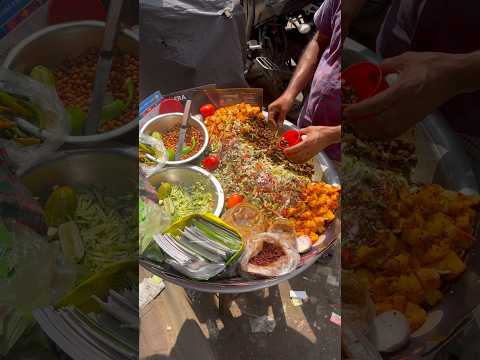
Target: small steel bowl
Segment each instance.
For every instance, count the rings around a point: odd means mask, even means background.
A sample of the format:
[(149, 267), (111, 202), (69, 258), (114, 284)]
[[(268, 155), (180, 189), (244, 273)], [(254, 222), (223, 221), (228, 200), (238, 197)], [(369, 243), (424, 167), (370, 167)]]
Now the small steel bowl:
[(168, 167), (154, 173), (148, 177), (149, 182), (156, 188), (160, 186), (161, 183), (166, 182), (177, 184), (189, 187), (199, 182), (205, 185), (208, 192), (212, 194), (214, 203), (211, 211), (215, 216), (220, 216), (223, 210), (224, 204), (224, 192), (222, 187), (218, 180), (210, 173), (202, 168), (195, 166), (182, 166), (180, 167)]
[[(149, 120), (141, 127), (140, 134), (149, 135), (155, 131), (157, 131), (163, 134), (167, 132), (174, 127), (181, 124), (182, 118), (182, 113), (170, 113), (156, 116)], [(205, 151), (208, 145), (209, 140), (208, 131), (206, 127), (201, 120), (194, 116), (191, 116), (188, 124), (197, 128), (202, 132), (204, 139), (204, 143), (198, 152), (185, 160), (173, 161), (168, 161), (165, 163), (169, 166), (182, 165), (193, 161), (199, 158)]]

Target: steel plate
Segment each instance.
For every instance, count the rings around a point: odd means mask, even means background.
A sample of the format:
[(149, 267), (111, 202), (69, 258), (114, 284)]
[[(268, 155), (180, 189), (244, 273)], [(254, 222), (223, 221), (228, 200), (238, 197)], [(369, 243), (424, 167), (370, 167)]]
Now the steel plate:
[[(185, 288), (204, 292), (217, 293), (241, 293), (259, 290), (273, 286), (297, 276), (306, 270), (336, 242), (339, 238), (340, 230), (340, 220), (337, 219), (327, 227), (325, 240), (321, 248), (317, 248), (312, 250), (301, 258), (301, 264), (297, 269), (290, 273), (283, 276), (266, 279), (241, 278), (237, 277), (229, 279), (218, 279), (206, 281), (201, 281), (189, 279), (179, 274), (174, 273), (166, 266), (154, 263), (146, 259), (141, 259), (140, 262), (146, 269), (166, 280)], [(341, 183), (333, 163), (324, 153), (320, 153), (314, 158), (316, 173), (315, 177), (328, 183), (337, 185)], [(294, 125), (286, 121), (284, 125), (283, 131), (296, 128)]]

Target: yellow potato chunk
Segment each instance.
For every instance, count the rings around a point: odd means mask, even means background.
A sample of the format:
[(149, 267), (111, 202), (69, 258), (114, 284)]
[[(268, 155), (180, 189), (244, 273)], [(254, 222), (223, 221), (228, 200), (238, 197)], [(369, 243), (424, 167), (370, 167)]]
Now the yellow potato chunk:
[(447, 242), (442, 242), (438, 244), (433, 244), (427, 251), (421, 260), (423, 264), (428, 264), (436, 262), (444, 258), (448, 254), (450, 250), (449, 246)]
[(443, 259), (436, 263), (432, 264), (432, 267), (440, 271), (446, 271), (450, 272), (449, 277), (453, 278), (461, 274), (465, 270), (466, 266), (465, 264), (458, 256), (454, 251), (449, 251)]
[(412, 332), (420, 328), (424, 323), (426, 321), (427, 315), (426, 311), (418, 305), (414, 303), (410, 302), (408, 302), (406, 306), (405, 313), (404, 313), (410, 325)]
[(386, 270), (391, 273), (400, 274), (408, 270), (409, 260), (410, 259), (409, 255), (405, 253), (401, 253), (387, 261), (384, 266), (385, 270)]
[(401, 236), (401, 240), (410, 245), (411, 246), (417, 246), (421, 244), (423, 239), (423, 231), (421, 228), (415, 227), (417, 228), (412, 228), (404, 229)]
[(407, 298), (404, 295), (396, 294), (392, 296), (392, 305), (394, 309), (399, 311), (403, 313), (405, 312), (407, 302)]
[(430, 289), (436, 289), (440, 288), (441, 284), (440, 274), (435, 269), (429, 268), (421, 268), (416, 271), (416, 275), (425, 290)]
[(392, 302), (388, 301), (385, 301), (381, 302), (375, 303), (376, 313), (379, 314), (389, 311), (394, 309)]
[(417, 277), (413, 274), (409, 274), (407, 275), (401, 275), (398, 280), (396, 287), (398, 293), (406, 296), (409, 301), (417, 303), (421, 303), (423, 299), (424, 294), (423, 293), (422, 287)]
[(437, 289), (428, 289), (426, 290), (425, 291), (425, 302), (432, 307), (436, 305), (443, 299), (443, 295), (441, 291)]

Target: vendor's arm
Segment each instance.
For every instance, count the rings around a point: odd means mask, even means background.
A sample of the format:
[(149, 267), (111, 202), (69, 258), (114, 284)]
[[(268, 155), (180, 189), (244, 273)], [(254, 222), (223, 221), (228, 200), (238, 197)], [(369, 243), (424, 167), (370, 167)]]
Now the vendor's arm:
[(341, 125), (336, 126), (310, 126), (300, 130), (302, 137), (302, 141), (298, 144), (284, 150), (284, 152), (290, 161), (297, 163), (304, 163), (312, 158), (327, 147), (340, 142), (341, 140)]
[(467, 54), (452, 54), (429, 52), (414, 53), (410, 52), (386, 60), (380, 65), (384, 73), (398, 73), (398, 80), (386, 90), (373, 97), (347, 107), (344, 112), (344, 118), (351, 123), (358, 135), (368, 138), (392, 138), (400, 135), (422, 120), (430, 113), (450, 99), (461, 94), (475, 91), (480, 89), (480, 51)]
[(312, 80), (321, 56), (329, 42), (329, 38), (317, 32), (307, 46), (298, 63), (287, 88), (279, 98), (269, 105), (268, 109), (269, 113), (269, 120), (277, 125), (281, 125), (285, 119), (286, 115), (292, 106), (297, 95), (307, 87)]

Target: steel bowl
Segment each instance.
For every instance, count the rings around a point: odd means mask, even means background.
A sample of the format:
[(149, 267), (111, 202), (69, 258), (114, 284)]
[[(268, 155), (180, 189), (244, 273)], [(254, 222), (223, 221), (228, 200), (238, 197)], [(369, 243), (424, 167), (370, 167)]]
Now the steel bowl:
[[(176, 126), (180, 126), (182, 119), (182, 113), (170, 113), (156, 116), (149, 120), (141, 127), (140, 134), (149, 135), (155, 131), (157, 131), (163, 134)], [(189, 121), (189, 125), (193, 126), (201, 131), (204, 137), (204, 143), (198, 152), (192, 156), (184, 160), (174, 161), (167, 161), (166, 164), (171, 166), (180, 165), (195, 161), (197, 159), (204, 153), (208, 145), (209, 140), (208, 131), (206, 127), (201, 120), (194, 116), (192, 116)]]
[[(6, 68), (28, 75), (33, 67), (40, 64), (52, 68), (59, 66), (68, 57), (79, 56), (91, 47), (101, 48), (105, 26), (105, 22), (95, 21), (81, 21), (77, 22), (71, 22), (50, 26), (35, 32), (19, 43), (10, 51), (3, 64)], [(106, 133), (82, 136), (65, 136), (64, 143), (79, 145), (92, 145), (117, 138), (135, 129), (138, 125), (138, 121), (132, 121), (120, 127)], [(138, 35), (129, 30), (125, 29), (120, 32), (115, 47), (121, 52), (139, 55), (139, 40)]]
[(118, 196), (138, 192), (138, 160), (136, 147), (127, 149), (87, 149), (63, 151), (54, 154), (20, 172), (20, 177), (25, 186), (29, 189), (33, 196), (38, 197), (41, 204), (45, 203), (54, 186), (58, 185), (79, 186), (88, 186), (95, 185), (105, 188), (106, 193), (110, 196)]
[(209, 172), (197, 166), (183, 166), (179, 167), (168, 167), (154, 173), (148, 177), (149, 182), (156, 188), (160, 186), (161, 183), (166, 182), (178, 185), (182, 185), (188, 187), (193, 185), (198, 182), (204, 185), (209, 193), (212, 194), (213, 200), (212, 213), (217, 216), (220, 216), (223, 210), (224, 204), (224, 192), (222, 187), (218, 180)]

